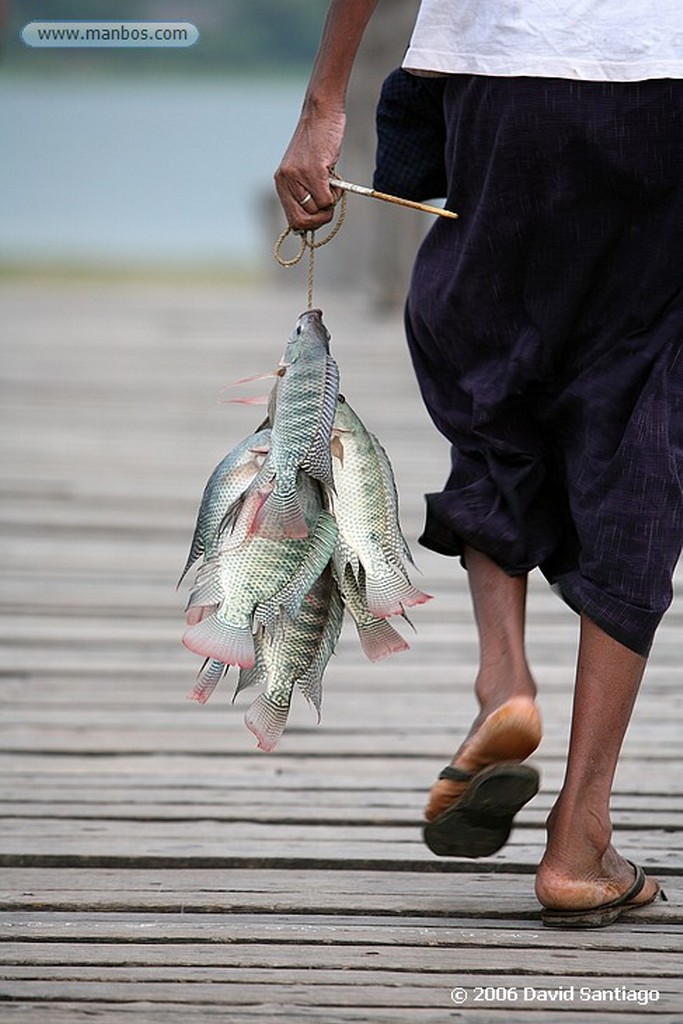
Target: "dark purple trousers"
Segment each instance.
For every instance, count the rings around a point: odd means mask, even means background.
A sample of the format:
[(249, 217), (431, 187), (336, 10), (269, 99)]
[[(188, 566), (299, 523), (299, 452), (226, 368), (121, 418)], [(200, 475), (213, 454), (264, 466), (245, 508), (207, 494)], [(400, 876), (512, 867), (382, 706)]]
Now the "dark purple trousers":
[(683, 536), (683, 81), (608, 83), (469, 76), (451, 76), (444, 97), (447, 131), (448, 207), (461, 215), (459, 221), (438, 220), (424, 241), (416, 261), (406, 311), (407, 339), (424, 399), (435, 424), (452, 444), (452, 469), (443, 492), (427, 495), (427, 521), (421, 544), (445, 554), (462, 554), (465, 543), (484, 552), (513, 576), (539, 566), (573, 609), (586, 615), (617, 641), (645, 656), (672, 595), (672, 578)]

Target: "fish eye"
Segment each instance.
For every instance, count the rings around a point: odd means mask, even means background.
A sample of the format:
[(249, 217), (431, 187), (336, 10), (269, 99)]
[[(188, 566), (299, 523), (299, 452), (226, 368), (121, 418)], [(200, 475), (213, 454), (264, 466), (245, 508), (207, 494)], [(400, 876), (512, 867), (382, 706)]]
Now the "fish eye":
[(302, 329), (300, 323), (296, 328), (296, 332), (295, 332), (297, 336), (300, 336), (301, 332)]

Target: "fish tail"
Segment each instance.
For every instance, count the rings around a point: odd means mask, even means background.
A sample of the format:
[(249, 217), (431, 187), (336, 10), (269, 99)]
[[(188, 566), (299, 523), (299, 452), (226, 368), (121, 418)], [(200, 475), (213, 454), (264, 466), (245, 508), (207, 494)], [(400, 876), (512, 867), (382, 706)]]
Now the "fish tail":
[(216, 660), (228, 665), (238, 665), (249, 669), (255, 662), (255, 652), (252, 632), (249, 626), (231, 623), (221, 619), (214, 613), (186, 629), (182, 639), (183, 644), (190, 650), (207, 658)]
[(282, 704), (273, 700), (268, 694), (264, 693), (257, 697), (245, 713), (244, 721), (249, 730), (257, 737), (259, 749), (270, 751), (274, 749), (284, 730), (289, 712), (289, 702)]
[(365, 582), (365, 589), (367, 608), (374, 617), (385, 618), (395, 614), (403, 614), (404, 608), (424, 603), (431, 599), (431, 595), (427, 595), (413, 586), (407, 578), (399, 571), (391, 570), (378, 576), (368, 575)]
[(222, 662), (214, 659), (207, 659), (199, 673), (194, 687), (188, 695), (188, 699), (203, 704), (207, 702), (220, 680), (227, 671), (229, 667)]
[(285, 538), (302, 539), (308, 536), (308, 527), (297, 491), (295, 486), (282, 491), (276, 487), (260, 507), (253, 521), (252, 532), (272, 539)]
[(409, 649), (409, 645), (405, 640), (384, 618), (374, 618), (360, 623), (356, 623), (358, 633), (362, 648), (367, 658), (372, 661), (378, 661), (386, 657)]
[(193, 604), (186, 609), (186, 623), (188, 627), (193, 626), (200, 622), (216, 611), (217, 605), (215, 604), (208, 605)]

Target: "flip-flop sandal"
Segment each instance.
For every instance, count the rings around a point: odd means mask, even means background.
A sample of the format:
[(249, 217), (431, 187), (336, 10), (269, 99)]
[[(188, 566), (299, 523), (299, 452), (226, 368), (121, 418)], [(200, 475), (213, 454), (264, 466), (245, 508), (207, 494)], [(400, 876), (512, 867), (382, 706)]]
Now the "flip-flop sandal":
[(450, 765), (443, 769), (438, 778), (470, 783), (458, 801), (423, 827), (424, 841), (431, 851), (440, 856), (455, 856), (473, 858), (488, 856), (494, 853), (504, 845), (510, 834), (514, 816), (537, 792), (539, 787), (539, 774), (533, 767), (515, 762), (502, 762), (489, 766), (476, 773), (470, 773)]
[(648, 901), (633, 902), (645, 885), (646, 875), (642, 868), (630, 861), (628, 862), (635, 871), (635, 879), (627, 891), (615, 899), (592, 908), (573, 910), (556, 910), (544, 908), (541, 913), (542, 922), (546, 927), (561, 928), (599, 928), (608, 926), (616, 921), (625, 912), (649, 906), (658, 898), (667, 900), (663, 890), (659, 887)]

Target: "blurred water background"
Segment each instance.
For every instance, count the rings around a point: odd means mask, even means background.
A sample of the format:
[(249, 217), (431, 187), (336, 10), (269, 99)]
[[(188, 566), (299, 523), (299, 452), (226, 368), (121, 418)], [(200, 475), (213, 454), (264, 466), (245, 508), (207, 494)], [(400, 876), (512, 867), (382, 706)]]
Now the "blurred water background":
[(0, 136), (3, 140), (3, 158), (0, 162), (0, 245), (5, 263), (38, 264), (169, 266), (228, 264), (237, 268), (254, 266), (262, 259), (266, 246), (265, 210), (272, 190), (272, 174), (291, 134), (301, 100), (300, 83), (226, 80), (173, 81), (122, 79), (83, 81), (69, 79), (45, 82), (14, 78), (0, 79)]
[[(273, 200), (272, 174), (294, 128), (327, 4), (323, 0), (196, 0), (190, 5), (175, 2), (51, 0), (50, 4), (18, 0), (0, 7), (2, 40), (0, 59), (0, 262), (4, 268), (219, 268), (246, 272), (270, 258), (272, 243), (265, 214)], [(195, 46), (181, 49), (31, 49), (20, 42), (21, 27), (35, 20), (191, 20), (201, 35)]]
[[(293, 279), (272, 261), (273, 243), (285, 225), (271, 178), (295, 126), (328, 4), (323, 0), (156, 0), (0, 0), (0, 274), (185, 274), (231, 278)], [(379, 308), (402, 305), (412, 258), (430, 218), (351, 197), (345, 227), (317, 264), (316, 279), (338, 288), (354, 287), (367, 292)], [(361, 184), (371, 184), (375, 149), (374, 110), (382, 79), (402, 59), (419, 0), (381, 0), (357, 58), (348, 95), (348, 125), (340, 167), (341, 176)], [(192, 22), (200, 34), (195, 45), (181, 48), (32, 48), (22, 43), (21, 30), (28, 22), (43, 21)]]

